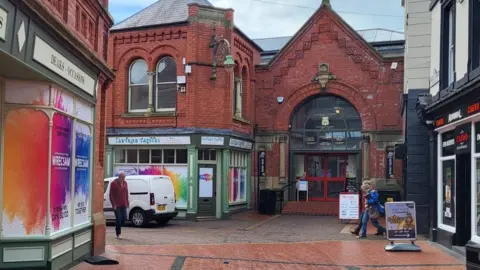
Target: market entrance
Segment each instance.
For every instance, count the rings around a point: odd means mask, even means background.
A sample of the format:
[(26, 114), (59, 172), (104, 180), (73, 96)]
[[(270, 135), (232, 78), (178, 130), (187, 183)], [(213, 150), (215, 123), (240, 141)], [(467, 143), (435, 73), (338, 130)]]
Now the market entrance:
[(320, 95), (308, 100), (297, 107), (292, 116), (290, 126), (290, 175), (291, 179), (308, 181), (308, 198), (297, 198), (297, 187), (293, 186), (290, 192), (290, 200), (330, 202), (338, 202), (340, 192), (345, 191), (347, 185), (359, 187), (361, 180), (361, 132), (362, 126), (360, 115), (351, 103), (340, 97), (331, 95)]

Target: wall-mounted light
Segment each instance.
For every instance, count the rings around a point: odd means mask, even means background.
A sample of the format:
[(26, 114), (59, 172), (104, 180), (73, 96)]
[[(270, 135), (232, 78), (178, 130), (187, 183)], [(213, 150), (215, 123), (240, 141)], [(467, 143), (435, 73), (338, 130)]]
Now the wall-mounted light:
[(235, 67), (235, 63), (231, 54), (231, 50), (230, 43), (226, 39), (221, 36), (216, 34), (216, 28), (214, 25), (213, 30), (212, 40), (209, 47), (213, 49), (212, 75), (211, 80), (216, 80), (217, 62), (222, 62), (224, 67), (227, 72), (231, 73)]

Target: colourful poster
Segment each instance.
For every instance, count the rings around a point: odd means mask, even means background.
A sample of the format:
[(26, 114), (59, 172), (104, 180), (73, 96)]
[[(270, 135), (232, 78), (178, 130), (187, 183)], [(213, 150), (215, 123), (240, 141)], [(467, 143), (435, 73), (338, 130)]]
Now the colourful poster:
[(81, 123), (76, 123), (75, 130), (76, 135), (75, 154), (75, 188), (74, 226), (88, 222), (89, 211), (90, 177), (90, 158), (91, 136), (91, 132), (89, 126)]
[(240, 199), (243, 200), (247, 197), (244, 196), (246, 195), (245, 191), (246, 169), (242, 168), (244, 169), (240, 169)]
[(239, 193), (238, 187), (239, 181), (239, 168), (234, 168), (234, 172), (233, 179), (234, 180), (233, 185), (233, 200), (235, 203), (238, 199)]
[(4, 127), (4, 156), (3, 189), (2, 229), (4, 237), (19, 237), (29, 235), (45, 235), (47, 204), (48, 170), (48, 127), (49, 119), (44, 112), (31, 109), (19, 109), (10, 111), (6, 115)]
[(233, 168), (229, 168), (228, 173), (228, 194), (229, 202), (233, 202), (234, 201), (233, 198)]
[(213, 192), (214, 188), (213, 183), (213, 168), (200, 168), (199, 171), (199, 197), (202, 198), (209, 198), (213, 197)]
[(187, 193), (188, 195), (187, 172), (188, 170), (186, 165), (182, 165), (178, 166), (174, 165), (168, 166), (163, 165), (141, 166), (126, 166), (115, 166), (114, 171), (114, 175), (117, 176), (120, 172), (124, 172), (126, 176), (127, 175), (165, 175), (170, 177), (174, 185), (176, 197), (176, 207), (182, 209), (187, 209)]
[(53, 118), (51, 160), (51, 195), (50, 199), (51, 207), (51, 218), (54, 233), (71, 227), (70, 211), (71, 205), (71, 164), (72, 142), (72, 121), (69, 117), (59, 114), (55, 114)]

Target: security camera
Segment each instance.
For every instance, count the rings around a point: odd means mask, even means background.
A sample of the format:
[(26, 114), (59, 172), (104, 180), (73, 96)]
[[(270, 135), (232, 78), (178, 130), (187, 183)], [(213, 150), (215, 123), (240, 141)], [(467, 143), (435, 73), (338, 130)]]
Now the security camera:
[(284, 100), (284, 97), (277, 97), (277, 100), (278, 104), (282, 104)]

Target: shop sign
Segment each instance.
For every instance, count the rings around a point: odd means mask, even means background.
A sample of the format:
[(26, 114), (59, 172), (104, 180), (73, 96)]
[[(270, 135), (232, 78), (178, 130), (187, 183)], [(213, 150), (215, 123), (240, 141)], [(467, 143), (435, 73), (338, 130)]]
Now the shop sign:
[(477, 102), (469, 103), (469, 104), (456, 109), (455, 110), (448, 113), (448, 114), (436, 119), (434, 124), (435, 128), (438, 128), (443, 126), (449, 124), (453, 123), (465, 118), (466, 117), (476, 114), (480, 112), (480, 101), (475, 101)]
[(52, 47), (39, 37), (35, 35), (33, 58), (36, 61), (52, 71), (78, 87), (83, 90), (87, 93), (93, 96), (95, 91), (95, 86), (96, 84), (95, 79), (88, 75), (64, 56)]
[(109, 145), (186, 145), (190, 144), (190, 137), (188, 136), (166, 137), (156, 136), (149, 137), (109, 137), (108, 140)]
[(201, 144), (204, 145), (210, 145), (223, 146), (224, 144), (224, 137), (220, 137), (206, 136), (202, 136), (201, 139)]
[(339, 196), (339, 219), (344, 220), (354, 220), (359, 219), (360, 207), (360, 197), (359, 193), (347, 193), (341, 192)]
[(475, 145), (476, 153), (480, 153), (480, 122), (476, 122), (478, 123), (475, 123), (475, 133), (476, 131), (475, 138)]
[(411, 240), (413, 241), (417, 239), (416, 216), (416, 210), (414, 202), (386, 202), (385, 205), (386, 222), (387, 236), (388, 240)]
[(395, 157), (394, 148), (392, 147), (388, 147), (386, 151), (386, 179), (394, 179), (394, 155)]
[(245, 141), (231, 138), (230, 141), (229, 145), (230, 147), (234, 147), (246, 149), (251, 150), (252, 146), (252, 143), (250, 142)]
[(442, 134), (442, 156), (450, 156), (455, 154), (455, 140), (454, 131), (450, 131)]
[(258, 176), (261, 177), (265, 177), (266, 175), (266, 152), (264, 151), (259, 151), (258, 154)]
[(6, 32), (7, 28), (7, 24), (8, 14), (5, 10), (0, 7), (0, 39), (4, 41), (5, 41)]
[(316, 137), (314, 136), (308, 136), (306, 137), (305, 138), (305, 144), (312, 145), (316, 144)]
[(471, 123), (468, 123), (463, 125), (459, 126), (455, 129), (455, 153), (458, 154), (468, 153), (470, 152), (471, 138)]

